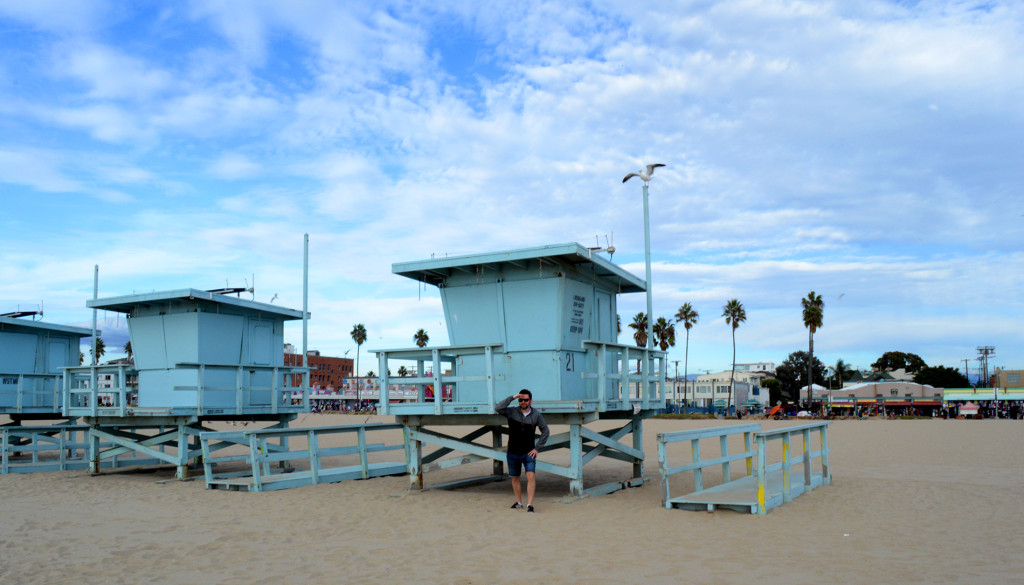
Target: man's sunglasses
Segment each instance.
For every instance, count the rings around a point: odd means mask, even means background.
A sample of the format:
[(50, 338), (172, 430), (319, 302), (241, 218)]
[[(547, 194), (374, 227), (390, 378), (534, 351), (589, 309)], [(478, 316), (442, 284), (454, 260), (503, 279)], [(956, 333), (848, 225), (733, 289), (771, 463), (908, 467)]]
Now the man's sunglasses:
[(520, 402), (528, 402), (531, 400), (528, 398), (521, 398), (517, 400)]

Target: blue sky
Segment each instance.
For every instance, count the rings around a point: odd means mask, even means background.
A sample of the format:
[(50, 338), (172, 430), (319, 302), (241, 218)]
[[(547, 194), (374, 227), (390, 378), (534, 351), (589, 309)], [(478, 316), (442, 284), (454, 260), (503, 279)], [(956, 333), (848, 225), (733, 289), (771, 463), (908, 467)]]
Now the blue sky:
[[(407, 347), (422, 326), (434, 345), (447, 343), (438, 293), (390, 273), (392, 262), (574, 241), (590, 245), (614, 231), (615, 262), (643, 275), (643, 225), (639, 183), (621, 184), (622, 176), (648, 162), (666, 163), (651, 184), (654, 313), (668, 317), (689, 300), (702, 316), (690, 334), (690, 371), (727, 369), (731, 360), (730, 330), (720, 315), (727, 299), (740, 299), (749, 317), (736, 333), (737, 361), (781, 360), (808, 345), (798, 301), (813, 289), (825, 298), (824, 326), (815, 337), (816, 354), (829, 364), (840, 358), (864, 369), (886, 350), (914, 352), (931, 365), (963, 366), (981, 344), (997, 347), (991, 365), (1024, 369), (1021, 328), (1024, 201), (1024, 5), (1018, 2), (799, 2), (795, 1), (591, 2), (84, 2), (0, 0), (0, 311), (44, 303), (47, 322), (89, 323), (93, 265), (100, 265), (100, 295), (256, 283), (255, 299), (301, 309), (302, 233), (310, 232), (311, 347), (336, 356), (353, 349), (351, 325), (364, 322), (370, 336), (364, 349)], [(645, 307), (640, 294), (619, 297), (624, 322)], [(125, 324), (114, 315), (101, 315), (111, 336)], [(285, 340), (300, 344), (301, 327), (289, 325)], [(671, 359), (684, 359), (682, 328)]]

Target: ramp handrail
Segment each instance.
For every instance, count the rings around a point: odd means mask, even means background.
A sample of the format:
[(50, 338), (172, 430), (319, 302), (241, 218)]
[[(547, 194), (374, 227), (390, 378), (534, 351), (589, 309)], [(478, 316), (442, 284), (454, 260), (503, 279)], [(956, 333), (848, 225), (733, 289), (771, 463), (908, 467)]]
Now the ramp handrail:
[[(693, 471), (696, 492), (704, 489), (703, 469), (721, 464), (724, 484), (731, 481), (731, 461), (746, 460), (746, 476), (752, 475), (753, 458), (757, 455), (753, 448), (752, 435), (761, 429), (760, 424), (748, 424), (715, 428), (659, 433), (657, 437), (659, 468), (662, 484), (662, 503), (667, 509), (672, 509), (669, 482), (669, 477), (682, 472)], [(691, 444), (691, 454), (692, 460), (691, 464), (675, 467), (668, 467), (667, 444), (689, 440)], [(719, 457), (707, 460), (701, 457), (700, 439), (719, 437)], [(729, 454), (727, 442), (729, 435), (743, 434), (744, 440), (744, 452), (733, 454)]]
[[(784, 503), (791, 501), (793, 497), (790, 490), (791, 476), (791, 467), (794, 463), (803, 464), (804, 491), (812, 490), (812, 459), (820, 459), (822, 467), (822, 483), (826, 485), (830, 484), (829, 458), (830, 450), (828, 446), (827, 431), (830, 421), (817, 422), (756, 433), (758, 465), (757, 467), (758, 483), (757, 499), (758, 503), (758, 514), (766, 514), (765, 499), (767, 472), (782, 469), (783, 483), (782, 497)], [(773, 440), (782, 440), (782, 460), (771, 465), (767, 464), (767, 443)], [(803, 437), (803, 448), (798, 457), (790, 457), (791, 436), (798, 433)], [(819, 433), (820, 449), (816, 451), (810, 450), (810, 434), (813, 430)]]
[[(408, 435), (404, 434), (403, 445), (367, 444), (367, 432), (405, 429), (403, 425), (395, 423), (365, 423), (360, 424), (289, 429), (285, 428), (259, 429), (240, 431), (208, 431), (200, 434), (206, 483), (206, 488), (212, 488), (215, 480), (252, 475), (250, 486), (253, 491), (262, 491), (264, 483), (272, 476), (287, 473), (284, 469), (275, 470), (270, 463), (304, 460), (309, 464), (309, 484), (316, 485), (320, 483), (322, 474), (329, 469), (322, 467), (322, 459), (326, 457), (359, 454), (361, 477), (365, 479), (370, 477), (368, 453), (395, 450), (405, 450), (408, 461)], [(357, 434), (357, 444), (353, 446), (322, 448), (319, 439), (327, 434)], [(217, 473), (213, 469), (218, 463), (248, 461), (249, 470)], [(232, 445), (241, 445), (249, 448), (249, 453), (242, 455), (213, 456), (214, 452)], [(287, 438), (304, 436), (307, 440), (305, 449), (289, 450)], [(279, 444), (270, 443), (275, 439)]]

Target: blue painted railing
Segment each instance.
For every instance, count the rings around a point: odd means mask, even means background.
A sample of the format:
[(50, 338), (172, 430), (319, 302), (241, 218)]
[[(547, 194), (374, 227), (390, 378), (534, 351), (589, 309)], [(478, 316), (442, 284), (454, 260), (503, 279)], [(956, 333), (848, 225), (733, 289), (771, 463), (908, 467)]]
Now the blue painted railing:
[[(827, 432), (830, 422), (824, 421), (761, 432), (759, 424), (729, 426), (658, 434), (659, 467), (662, 483), (662, 502), (665, 507), (699, 510), (719, 508), (727, 508), (761, 514), (821, 485), (829, 485), (831, 481)], [(672, 498), (670, 491), (670, 476), (689, 471), (694, 473), (694, 493)], [(683, 441), (691, 442), (691, 464), (669, 467), (667, 445)], [(700, 440), (719, 438), (719, 454), (716, 458), (706, 459), (702, 456)], [(703, 470), (718, 465), (722, 466), (722, 483), (712, 487), (705, 486)], [(728, 437), (743, 434), (744, 451), (732, 454), (728, 450)], [(745, 459), (746, 467), (744, 476), (733, 480), (730, 464)], [(769, 443), (776, 441), (781, 445), (781, 456), (778, 461), (769, 463)], [(802, 448), (796, 456), (792, 455), (792, 439), (795, 435), (803, 438)], [(792, 482), (794, 466), (802, 471), (802, 482)], [(812, 449), (811, 435), (815, 431), (819, 436), (819, 449)], [(820, 461), (820, 472), (813, 471), (813, 461)]]
[[(287, 429), (277, 428), (260, 430), (204, 432), (200, 435), (207, 489), (266, 491), (309, 485), (406, 473), (409, 443), (407, 435), (403, 432), (403, 443), (396, 445), (367, 442), (367, 434), (405, 429), (402, 425), (391, 423), (370, 423), (364, 424)], [(330, 447), (322, 446), (321, 439), (329, 435), (355, 435), (355, 445)], [(372, 452), (405, 451), (405, 456), (399, 462), (371, 462), (369, 456)], [(325, 458), (357, 454), (359, 463), (327, 467)], [(214, 456), (215, 451), (240, 444), (248, 449), (248, 453), (222, 456)], [(233, 471), (217, 472), (215, 466), (246, 461), (246, 469)], [(281, 466), (294, 461), (304, 461), (309, 469), (295, 470)], [(289, 448), (290, 439), (305, 439), (305, 447), (293, 450)]]

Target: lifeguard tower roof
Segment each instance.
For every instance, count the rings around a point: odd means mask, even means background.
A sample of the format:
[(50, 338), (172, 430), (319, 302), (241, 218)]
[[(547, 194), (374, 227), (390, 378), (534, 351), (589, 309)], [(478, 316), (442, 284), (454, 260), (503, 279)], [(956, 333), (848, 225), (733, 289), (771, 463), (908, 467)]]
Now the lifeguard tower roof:
[(92, 336), (92, 329), (71, 326), (61, 325), (39, 321), (26, 320), (24, 319), (0, 316), (0, 324), (14, 328), (23, 328), (27, 330), (33, 330), (53, 332), (67, 333), (79, 336)]
[(248, 312), (258, 311), (280, 316), (284, 320), (302, 319), (301, 311), (265, 303), (257, 302), (208, 291), (189, 288), (176, 290), (145, 293), (91, 300), (87, 300), (87, 307), (126, 313), (130, 313), (137, 308), (151, 306), (179, 300), (199, 300), (242, 309)]
[(555, 266), (563, 266), (578, 272), (587, 267), (600, 280), (612, 285), (620, 293), (644, 292), (647, 288), (645, 282), (600, 256), (595, 252), (577, 243), (566, 243), (498, 252), (453, 256), (428, 260), (396, 263), (392, 266), (393, 273), (437, 286), (443, 286), (448, 278), (459, 273), (472, 273), (478, 268), (503, 273), (507, 267), (522, 269), (529, 260), (537, 260), (543, 265), (546, 261)]

